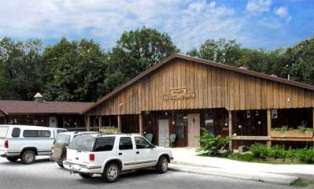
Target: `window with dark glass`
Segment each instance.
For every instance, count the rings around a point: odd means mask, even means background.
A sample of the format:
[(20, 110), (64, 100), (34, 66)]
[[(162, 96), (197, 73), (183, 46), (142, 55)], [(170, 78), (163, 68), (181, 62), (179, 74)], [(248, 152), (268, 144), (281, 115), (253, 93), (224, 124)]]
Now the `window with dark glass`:
[(51, 136), (51, 132), (48, 130), (39, 130), (38, 133), (38, 137), (50, 137)]
[(13, 128), (12, 133), (12, 137), (14, 137), (15, 138), (20, 136), (20, 128)]
[(119, 149), (122, 150), (128, 150), (133, 149), (133, 145), (132, 142), (131, 137), (121, 137), (119, 143)]
[(24, 130), (23, 135), (23, 137), (47, 137), (47, 138), (51, 136), (51, 132), (48, 130)]
[(135, 137), (136, 148), (139, 149), (151, 148), (152, 145), (142, 137)]
[(38, 131), (36, 130), (24, 130), (23, 135), (23, 137), (38, 137)]
[(100, 138), (97, 138), (95, 142), (94, 150), (95, 152), (102, 151), (110, 151), (112, 150), (114, 145), (115, 137), (104, 137)]

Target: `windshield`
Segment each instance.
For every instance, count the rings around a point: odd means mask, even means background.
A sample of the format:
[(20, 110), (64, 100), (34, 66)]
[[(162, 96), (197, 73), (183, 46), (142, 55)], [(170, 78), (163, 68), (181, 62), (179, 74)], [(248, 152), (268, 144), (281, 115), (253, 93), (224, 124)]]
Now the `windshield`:
[(81, 135), (83, 136), (78, 136), (73, 139), (69, 146), (70, 149), (72, 149), (80, 151), (93, 151), (93, 147), (95, 139), (94, 137), (87, 135)]
[(56, 140), (55, 139), (55, 144), (69, 144), (70, 142), (70, 135), (62, 134), (58, 134)]
[(6, 137), (8, 131), (8, 127), (0, 126), (0, 138), (2, 138)]

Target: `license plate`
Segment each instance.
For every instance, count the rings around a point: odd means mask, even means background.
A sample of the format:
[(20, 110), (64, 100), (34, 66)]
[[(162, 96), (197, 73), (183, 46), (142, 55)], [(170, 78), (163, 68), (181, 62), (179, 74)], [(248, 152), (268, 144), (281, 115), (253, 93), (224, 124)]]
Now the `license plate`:
[(72, 164), (74, 165), (70, 165), (70, 169), (73, 171), (79, 171), (81, 167), (78, 165)]

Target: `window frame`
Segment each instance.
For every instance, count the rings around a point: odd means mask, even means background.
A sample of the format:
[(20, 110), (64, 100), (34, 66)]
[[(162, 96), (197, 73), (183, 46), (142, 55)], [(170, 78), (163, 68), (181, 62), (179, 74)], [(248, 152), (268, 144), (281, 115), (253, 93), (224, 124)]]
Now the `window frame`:
[[(149, 149), (153, 148), (153, 145), (144, 137), (139, 136), (135, 136), (134, 138), (135, 142), (135, 145), (136, 149)], [(138, 138), (141, 139), (147, 143), (148, 145), (148, 147), (138, 148), (137, 141), (136, 139)]]
[[(51, 130), (38, 130), (30, 129), (26, 129), (24, 130), (23, 131), (23, 137), (26, 138), (51, 138), (52, 134)], [(28, 131), (36, 132), (37, 133), (33, 136), (25, 136), (25, 132), (29, 132)], [(46, 132), (44, 131), (49, 132), (49, 136), (40, 136), (40, 132)]]
[[(13, 138), (19, 138), (21, 134), (21, 129), (19, 127), (15, 127), (12, 129), (11, 136)], [(16, 133), (13, 133), (17, 130), (18, 130), (18, 134), (17, 135), (13, 135)]]
[[(120, 137), (119, 140), (118, 146), (119, 150), (130, 150), (134, 150), (134, 146), (133, 142), (132, 137)], [(123, 138), (129, 138), (131, 143), (131, 148), (127, 148), (123, 149), (125, 148), (122, 149), (121, 146), (120, 142), (121, 144), (121, 139), (125, 139)]]
[[(114, 148), (115, 143), (116, 139), (116, 138), (117, 137), (113, 136), (108, 137), (110, 136), (106, 137), (100, 137), (95, 139), (93, 147), (93, 152), (109, 152), (113, 150)], [(98, 140), (104, 140), (107, 139), (112, 139), (113, 141), (112, 140), (112, 145), (111, 149), (101, 150), (96, 150), (97, 139)]]

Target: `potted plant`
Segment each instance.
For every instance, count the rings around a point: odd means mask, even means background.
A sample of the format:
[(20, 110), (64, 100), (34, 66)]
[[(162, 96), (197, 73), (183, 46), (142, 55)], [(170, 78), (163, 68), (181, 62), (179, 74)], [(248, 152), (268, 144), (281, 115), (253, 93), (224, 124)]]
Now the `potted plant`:
[(313, 130), (312, 128), (308, 128), (307, 129), (306, 124), (304, 121), (296, 128), (290, 128), (287, 126), (283, 126), (279, 128), (273, 128), (271, 131), (270, 136), (274, 138), (312, 138), (313, 136)]

